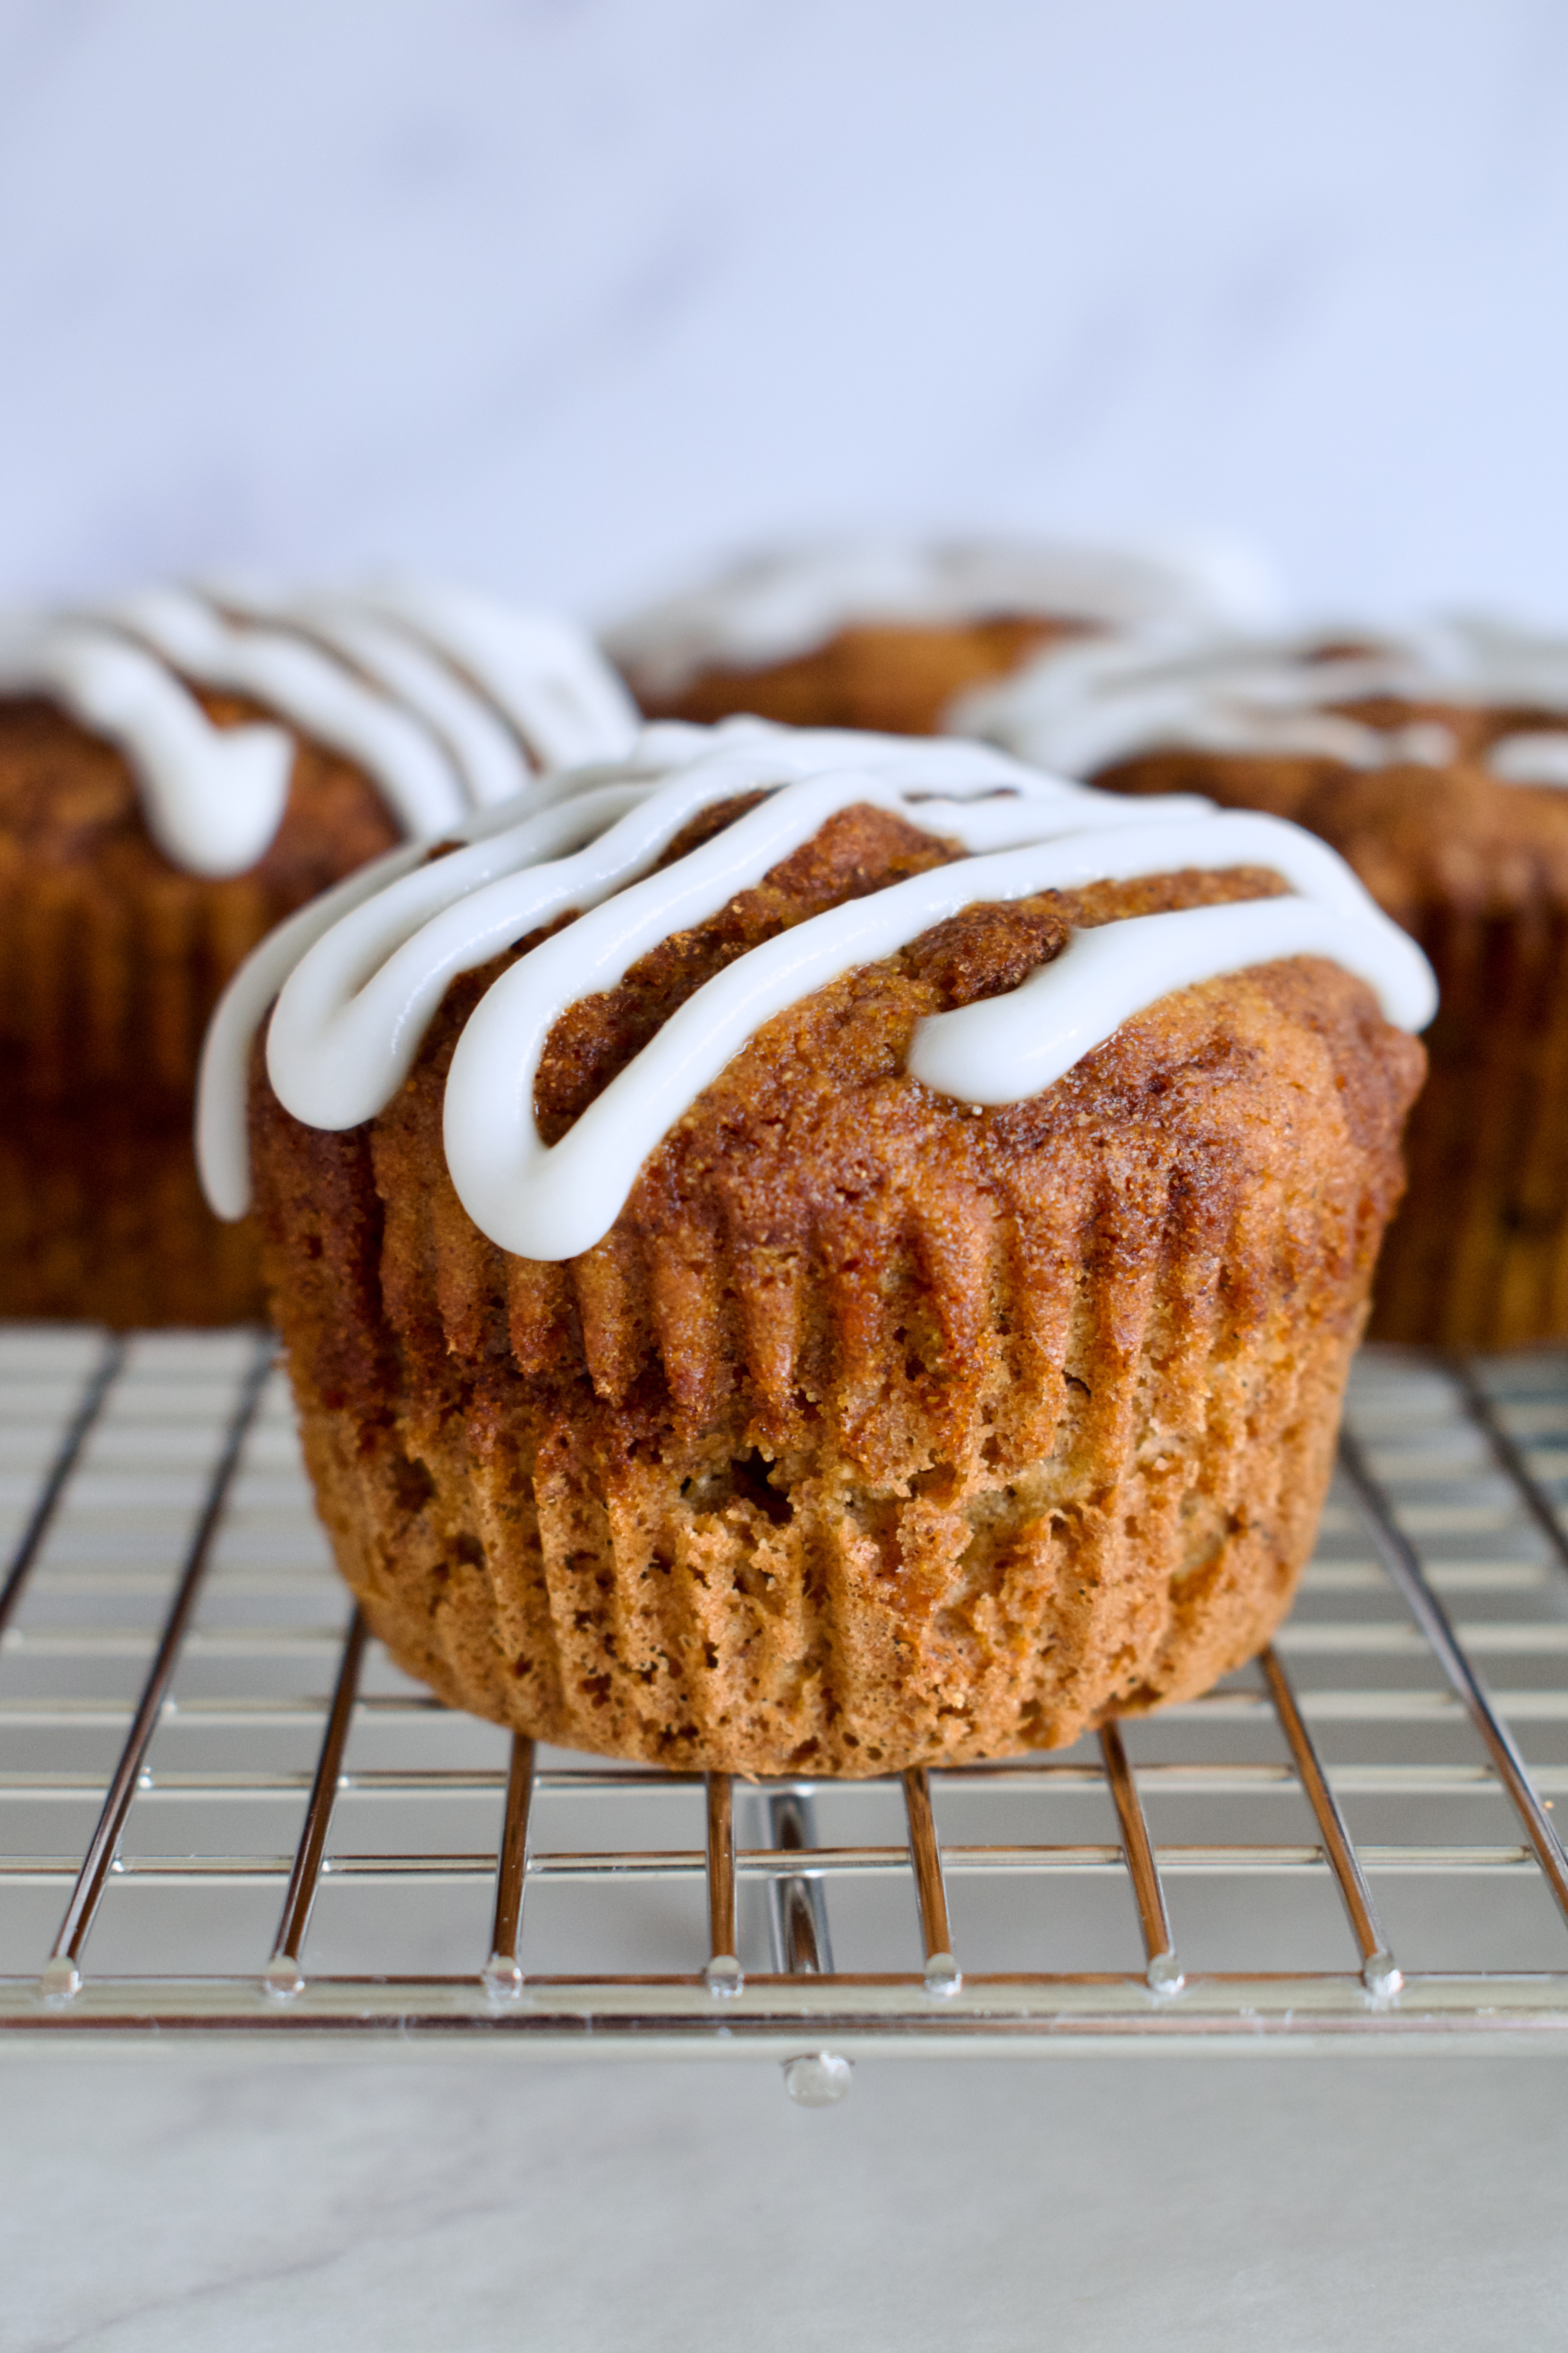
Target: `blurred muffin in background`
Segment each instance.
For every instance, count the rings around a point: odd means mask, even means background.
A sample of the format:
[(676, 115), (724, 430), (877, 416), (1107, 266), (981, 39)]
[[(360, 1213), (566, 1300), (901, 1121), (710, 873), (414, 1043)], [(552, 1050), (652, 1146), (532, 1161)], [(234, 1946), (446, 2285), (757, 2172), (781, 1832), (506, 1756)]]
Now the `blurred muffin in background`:
[(1406, 1134), (1410, 1187), (1380, 1262), (1372, 1333), (1382, 1338), (1479, 1349), (1568, 1337), (1568, 640), (1471, 619), (1395, 638), (1352, 630), (1272, 642), (1149, 631), (1137, 642), (1065, 649), (959, 706), (952, 723), (1066, 773), (1126, 793), (1199, 792), (1225, 805), (1287, 816), (1334, 845), (1389, 913), (1419, 940), (1438, 974), (1442, 1008), (1426, 1038), (1431, 1073)]
[(827, 541), (751, 557), (625, 617), (603, 639), (647, 715), (709, 722), (743, 712), (797, 725), (847, 727), (910, 735), (941, 732), (948, 705), (963, 691), (1006, 676), (1044, 648), (1159, 620), (1238, 626), (1258, 621), (1265, 587), (1252, 565), (1230, 553), (1184, 557), (1089, 545), (981, 538)]
[(253, 1232), (213, 1219), (195, 1183), (190, 1136), (197, 1054), (209, 1013), (229, 976), (266, 932), (304, 902), (406, 839), (437, 835), (524, 789), (545, 768), (623, 751), (636, 726), (630, 701), (588, 640), (569, 626), (446, 587), (405, 581), (361, 593), (302, 597), (156, 587), (89, 611), (12, 613), (0, 621), (0, 1071), (9, 1112), (0, 1132), (0, 1315), (94, 1318), (113, 1324), (229, 1323), (265, 1312)]

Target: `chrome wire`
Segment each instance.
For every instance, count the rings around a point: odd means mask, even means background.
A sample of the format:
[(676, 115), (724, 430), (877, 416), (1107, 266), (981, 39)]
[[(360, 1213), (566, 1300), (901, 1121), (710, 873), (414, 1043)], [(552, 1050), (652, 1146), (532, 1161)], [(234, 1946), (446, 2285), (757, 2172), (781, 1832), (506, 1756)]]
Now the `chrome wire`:
[[(112, 1338), (97, 1350), (27, 1502), (0, 1584), (0, 1654), (32, 1678), (0, 1694), (0, 1800), (61, 1808), (100, 1800), (82, 1848), (0, 1853), (0, 1892), (66, 1888), (58, 1930), (27, 1982), (0, 1978), (0, 2030), (91, 2028), (106, 2015), (278, 2036), (332, 2016), (383, 2017), (394, 1997), (434, 2032), (579, 2031), (720, 2033), (739, 2047), (821, 2015), (839, 2035), (889, 2042), (1022, 2025), (1041, 2038), (1074, 2031), (1065, 2005), (1105, 1986), (1098, 2030), (1162, 2042), (1280, 2021), (1243, 1971), (1182, 1972), (1166, 1889), (1313, 1875), (1334, 1885), (1351, 1934), (1354, 1970), (1303, 1970), (1291, 1981), (1364, 2040), (1409, 2024), (1411, 1991), (1377, 1913), (1373, 1876), (1467, 1883), (1538, 1875), (1568, 1916), (1568, 1862), (1551, 1815), (1568, 1767), (1528, 1762), (1514, 1726), (1568, 1723), (1568, 1623), (1547, 1594), (1544, 1617), (1455, 1620), (1438, 1591), (1533, 1595), (1568, 1563), (1568, 1539), (1531, 1444), (1510, 1428), (1507, 1400), (1468, 1363), (1436, 1358), (1414, 1374), (1449, 1385), (1513, 1503), (1550, 1549), (1552, 1568), (1428, 1560), (1412, 1529), (1412, 1506), (1364, 1430), (1346, 1430), (1338, 1511), (1358, 1519), (1409, 1620), (1306, 1614), (1288, 1624), (1247, 1681), (1163, 1713), (1166, 1725), (1269, 1732), (1274, 1756), (1146, 1758), (1110, 1721), (1089, 1751), (927, 1769), (853, 1788), (900, 1804), (902, 1839), (825, 1836), (821, 1807), (839, 1787), (805, 1774), (763, 1783), (561, 1758), (516, 1736), (503, 1764), (382, 1764), (366, 1740), (451, 1721), (427, 1694), (387, 1684), (378, 1649), (357, 1609), (340, 1631), (292, 1611), (335, 1588), (264, 1558), (228, 1573), (226, 1609), (289, 1601), (290, 1623), (209, 1622), (205, 1598), (273, 1363), (270, 1341), (254, 1342), (173, 1573), (89, 1565), (37, 1576), (137, 1361), (135, 1342)], [(286, 1883), (273, 1945), (220, 2000), (171, 1940), (145, 1999), (127, 1978), (96, 1982), (85, 1957), (108, 1886), (215, 1892)], [(1039, 1968), (987, 1975), (965, 1953), (968, 1888), (995, 1877), (1040, 1887), (1120, 1878), (1131, 1896), (1143, 1958), (1120, 1975)], [(421, 1886), (437, 1906), (483, 1882), (494, 1890), (488, 1944), (458, 1978), (399, 1968), (395, 1950), (373, 1978), (308, 1967), (308, 1939), (323, 1882)], [(533, 1889), (603, 1891), (698, 1883), (706, 1897), (706, 1931), (687, 1968), (530, 1969)], [(131, 1808), (298, 1805), (298, 1838), (290, 1851), (123, 1851)], [(1487, 1794), (1507, 1797), (1521, 1835), (1483, 1841), (1356, 1841), (1345, 1799)], [(877, 1975), (836, 1968), (827, 1890), (882, 1879), (910, 1889), (911, 1930), (904, 1967)], [(1309, 1835), (1254, 1839), (1156, 1836), (1144, 1804), (1261, 1798), (1295, 1792)], [(1385, 1735), (1469, 1721), (1482, 1746), (1477, 1759), (1323, 1759), (1313, 1727), (1373, 1725)], [(1528, 1970), (1479, 1978), (1473, 2001), (1441, 1996), (1447, 2031), (1503, 2015), (1561, 2025), (1568, 2004), (1568, 1943), (1531, 2010)], [(375, 1841), (384, 1807), (463, 1799), (500, 1805), (491, 1845)], [(696, 1804), (691, 1844), (637, 1844), (591, 1831), (599, 1806)], [(1106, 1804), (1114, 1837), (1019, 1836), (1020, 1811), (1078, 1791)], [(133, 1694), (59, 1687), (54, 1662), (108, 1673), (118, 1659), (136, 1663)], [(83, 1611), (165, 1591), (157, 1624), (100, 1623)], [(1009, 1806), (986, 1835), (941, 1835), (946, 1808)], [(314, 1763), (262, 1761), (256, 1740), (313, 1731)], [(331, 1663), (327, 1694), (261, 1686), (288, 1660), (312, 1675)], [(1475, 1662), (1516, 1655), (1539, 1680), (1493, 1688)], [(104, 1771), (69, 1757), (72, 1741), (109, 1734), (119, 1747)], [(1377, 1662), (1435, 1665), (1442, 1685), (1377, 1680)], [(1323, 1591), (1376, 1594), (1378, 1571), (1326, 1570)], [(1297, 1681), (1290, 1663), (1341, 1658), (1355, 1671), (1341, 1682)], [(202, 1736), (205, 1764), (154, 1745), (165, 1725)], [(174, 1700), (182, 1660), (226, 1680)], [(1551, 1374), (1568, 1446), (1568, 1361)], [(790, 2064), (831, 2073), (831, 2053), (813, 2048)], [(334, 1828), (345, 1795), (356, 1810), (351, 1836)], [(564, 2021), (562, 1986), (586, 1988)], [(45, 1589), (64, 1617), (41, 1619)]]

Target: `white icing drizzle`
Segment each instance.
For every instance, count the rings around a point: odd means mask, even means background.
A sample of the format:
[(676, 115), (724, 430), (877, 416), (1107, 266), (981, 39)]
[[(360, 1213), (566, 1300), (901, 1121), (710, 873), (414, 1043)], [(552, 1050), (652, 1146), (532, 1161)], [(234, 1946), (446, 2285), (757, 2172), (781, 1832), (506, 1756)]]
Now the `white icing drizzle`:
[(1520, 732), (1497, 739), (1487, 750), (1486, 764), (1493, 775), (1505, 783), (1568, 788), (1568, 720), (1562, 733)]
[(500, 714), (453, 676), (451, 670), (416, 638), (346, 596), (319, 593), (290, 601), (247, 596), (241, 603), (238, 591), (231, 601), (247, 619), (267, 621), (315, 640), (419, 716), (437, 737), (454, 764), (468, 804), (480, 808), (510, 797), (529, 782), (531, 765), (521, 745)]
[(428, 727), (316, 649), (279, 631), (229, 626), (211, 605), (192, 591), (163, 586), (135, 592), (103, 608), (102, 617), (149, 646), (185, 675), (211, 687), (243, 693), (262, 702), (327, 746), (354, 761), (372, 776), (405, 832), (428, 835), (460, 821), (467, 807), (452, 768)]
[(710, 578), (621, 619), (604, 634), (610, 654), (651, 694), (672, 695), (706, 668), (756, 669), (805, 653), (857, 621), (951, 624), (1006, 614), (1078, 619), (1120, 629), (1163, 618), (1235, 626), (1257, 618), (1260, 589), (1232, 554), (1218, 551), (1176, 553), (1000, 539), (868, 539), (808, 543), (741, 560)]
[[(0, 631), (0, 693), (46, 695), (121, 752), (132, 768), (151, 836), (174, 865), (213, 878), (243, 873), (266, 853), (286, 808), (299, 732), (352, 759), (373, 781), (402, 830), (414, 837), (452, 830), (470, 811), (508, 800), (558, 765), (624, 754), (636, 738), (637, 716), (619, 681), (583, 633), (552, 617), (516, 613), (469, 593), (410, 584), (395, 591), (290, 596), (238, 588), (212, 595), (174, 586), (143, 590), (87, 612), (9, 615)], [(244, 694), (285, 723), (216, 727), (191, 690), (191, 683)], [(539, 715), (531, 728), (517, 716), (525, 705)]]
[[(234, 976), (218, 1002), (203, 1042), (196, 1096), (196, 1155), (207, 1198), (218, 1215), (233, 1219), (244, 1216), (251, 1204), (246, 1102), (251, 1044), (279, 992), (313, 947), (355, 910), (386, 892), (387, 907), (375, 924), (382, 955), (391, 958), (407, 933), (398, 929), (404, 905), (386, 888), (409, 876), (415, 909), (432, 915), (441, 910), (454, 875), (477, 881), (490, 878), (463, 849), (426, 865), (426, 845), (414, 843), (374, 861), (304, 906), (267, 935)], [(459, 838), (472, 847), (511, 832), (543, 840), (545, 833), (529, 833), (547, 810), (576, 795), (587, 800), (595, 789), (593, 771), (580, 770), (541, 779), (516, 801), (468, 820)], [(644, 727), (631, 754), (612, 772), (631, 787), (708, 746), (709, 731), (673, 722)], [(366, 943), (347, 932), (334, 952), (351, 965)], [(404, 1043), (405, 1071), (423, 1035), (423, 1023)]]
[(424, 845), (409, 843), (364, 866), (305, 905), (266, 935), (228, 984), (215, 1010), (204, 1039), (198, 1072), (195, 1123), (196, 1157), (207, 1199), (218, 1216), (232, 1219), (244, 1216), (251, 1204), (246, 1132), (249, 1050), (257, 1030), (274, 997), (308, 951), (342, 918), (387, 885), (417, 868), (427, 853)]
[(174, 864), (215, 879), (244, 871), (264, 854), (282, 818), (295, 755), (293, 738), (279, 727), (256, 723), (225, 730), (215, 726), (198, 702), (162, 662), (108, 630), (68, 619), (46, 627), (22, 627), (0, 641), (0, 691), (10, 696), (38, 694), (59, 703), (80, 725), (120, 749), (135, 776), (148, 828), (158, 848)]
[(510, 718), (542, 768), (552, 769), (627, 754), (641, 724), (632, 698), (582, 631), (553, 615), (515, 609), (468, 589), (401, 575), (369, 586), (362, 594), (370, 608), (425, 638), (475, 680)]
[[(1368, 772), (1400, 762), (1445, 766), (1457, 756), (1452, 731), (1430, 720), (1376, 727), (1331, 706), (1374, 696), (1474, 708), (1527, 705), (1568, 715), (1568, 644), (1489, 621), (1456, 619), (1403, 638), (1375, 637), (1363, 652), (1324, 659), (1316, 652), (1327, 632), (1280, 640), (1207, 636), (1186, 628), (1151, 628), (1113, 641), (1047, 649), (1005, 681), (964, 696), (949, 714), (950, 723), (1072, 776), (1086, 776), (1134, 754), (1164, 748), (1322, 756)], [(1534, 732), (1500, 738), (1485, 755), (1491, 772), (1502, 782), (1559, 782), (1568, 758), (1563, 738)]]
[[(998, 1105), (1037, 1093), (1167, 990), (1282, 955), (1324, 955), (1369, 981), (1390, 1019), (1415, 1029), (1436, 1009), (1435, 983), (1421, 953), (1375, 906), (1338, 855), (1300, 829), (1268, 817), (1225, 814), (1187, 797), (1138, 801), (1075, 787), (973, 744), (780, 729), (744, 720), (716, 729), (648, 728), (631, 760), (560, 779), (551, 807), (491, 811), (468, 830), (468, 846), (425, 865), (407, 851), (355, 878), (267, 941), (229, 987), (206, 1041), (198, 1115), (198, 1152), (208, 1197), (222, 1215), (242, 1215), (250, 1196), (243, 1106), (249, 1045), (276, 991), (267, 1064), (280, 1102), (319, 1128), (346, 1129), (375, 1115), (403, 1083), (448, 983), (572, 908), (578, 918), (517, 962), (486, 992), (458, 1037), (445, 1094), (445, 1152), (458, 1195), (477, 1224), (502, 1248), (533, 1259), (562, 1260), (593, 1247), (612, 1226), (647, 1155), (763, 1023), (844, 974), (889, 955), (965, 906), (1191, 868), (1268, 867), (1290, 885), (1291, 896), (1119, 922), (1080, 934), (1012, 994), (921, 1022), (909, 1060), (910, 1076), (964, 1103)], [(847, 807), (867, 803), (962, 844), (972, 855), (807, 920), (741, 957), (689, 998), (553, 1147), (542, 1145), (534, 1115), (534, 1083), (551, 1028), (576, 998), (609, 988), (664, 938), (708, 920)], [(760, 788), (768, 797), (705, 844), (652, 872), (673, 839), (702, 807)]]

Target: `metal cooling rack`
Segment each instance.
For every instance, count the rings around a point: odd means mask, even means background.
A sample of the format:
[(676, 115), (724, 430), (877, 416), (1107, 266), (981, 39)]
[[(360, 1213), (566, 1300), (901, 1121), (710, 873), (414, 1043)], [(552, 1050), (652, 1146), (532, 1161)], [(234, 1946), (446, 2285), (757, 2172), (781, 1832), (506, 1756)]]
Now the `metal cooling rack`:
[(1568, 2046), (1568, 1865), (1552, 1822), (1568, 1769), (1568, 1355), (1466, 1363), (1371, 1350), (1357, 1363), (1341, 1469), (1299, 1604), (1269, 1652), (1207, 1696), (1045, 1757), (863, 1783), (740, 1780), (638, 1769), (545, 1749), (443, 1708), (384, 1658), (333, 1576), (302, 1472), (286, 1387), (256, 1334), (102, 1335), (84, 1329), (0, 1328), (0, 2032), (11, 2048), (132, 2046), (196, 2031), (287, 2051), (338, 2043), (441, 2052), (776, 2052), (803, 2098), (836, 2096), (856, 2051)]

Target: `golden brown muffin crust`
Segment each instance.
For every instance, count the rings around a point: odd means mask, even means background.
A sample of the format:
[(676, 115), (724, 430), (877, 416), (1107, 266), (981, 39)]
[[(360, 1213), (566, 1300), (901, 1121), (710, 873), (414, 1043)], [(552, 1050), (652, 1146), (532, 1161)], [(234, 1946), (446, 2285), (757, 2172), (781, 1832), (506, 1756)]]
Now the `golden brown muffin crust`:
[[(1311, 1541), (1342, 1385), (1381, 1229), (1399, 1188), (1398, 1126), (1421, 1073), (1421, 1048), (1385, 1025), (1363, 984), (1313, 958), (1267, 965), (1162, 999), (1032, 1101), (978, 1114), (905, 1076), (908, 1039), (921, 1017), (1013, 986), (1080, 924), (1278, 891), (1271, 874), (1192, 872), (969, 910), (767, 1023), (651, 1155), (606, 1240), (560, 1267), (509, 1257), (477, 1231), (454, 1196), (440, 1148), (441, 1093), (458, 1031), (505, 958), (451, 989), (405, 1089), (367, 1127), (331, 1135), (293, 1122), (254, 1067), (252, 1131), (271, 1269), (318, 1491), (346, 1575), (400, 1661), (456, 1702), (573, 1746), (767, 1772), (791, 1763), (850, 1773), (1063, 1742), (1108, 1707), (1136, 1708), (1199, 1689), (1268, 1638)], [(710, 923), (677, 938), (555, 1025), (536, 1092), (547, 1133), (563, 1133), (659, 1020), (736, 953), (825, 904), (956, 854), (885, 811), (852, 808)]]

